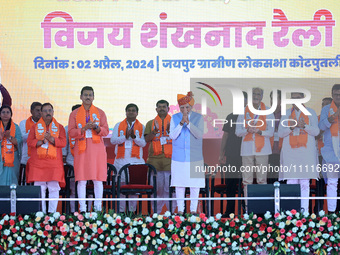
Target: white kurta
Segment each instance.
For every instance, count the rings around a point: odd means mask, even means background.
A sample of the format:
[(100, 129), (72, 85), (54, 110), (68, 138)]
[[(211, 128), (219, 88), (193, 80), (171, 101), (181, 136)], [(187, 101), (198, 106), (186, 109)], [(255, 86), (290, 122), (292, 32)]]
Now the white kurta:
[[(181, 162), (172, 160), (171, 165), (171, 186), (178, 187), (196, 187), (198, 188), (205, 187), (205, 174), (202, 170), (204, 166), (204, 159), (192, 162)], [(179, 123), (176, 127), (172, 117), (170, 125), (170, 137), (174, 143), (181, 133), (183, 127)], [(192, 135), (197, 139), (203, 139), (203, 130), (201, 130), (197, 127), (191, 123), (187, 127)], [(203, 123), (199, 123), (199, 127), (203, 127)], [(189, 122), (190, 120), (190, 113), (189, 115)], [(200, 119), (203, 122), (203, 118)]]
[[(116, 159), (115, 158), (114, 165), (118, 172), (124, 165), (129, 164), (144, 164), (145, 162), (143, 158), (143, 148), (146, 144), (144, 137), (144, 133), (145, 128), (143, 124), (143, 134), (139, 134), (136, 130), (136, 137), (134, 141), (140, 148), (140, 158), (131, 157), (132, 147), (128, 148), (125, 148), (125, 154), (124, 158)], [(118, 133), (118, 129), (121, 122), (120, 122), (115, 125), (110, 141), (112, 145), (113, 144), (116, 145), (124, 143), (127, 140), (124, 134), (119, 135)], [(117, 145), (115, 148), (115, 155), (117, 155), (118, 147)], [(125, 175), (122, 175), (122, 177), (121, 181), (124, 182), (125, 180)], [(132, 142), (132, 138), (131, 137), (127, 138)], [(132, 128), (131, 127), (128, 122), (128, 128)], [(132, 126), (134, 123), (133, 121)]]
[[(308, 116), (309, 118), (309, 125), (305, 125), (305, 130), (308, 134), (308, 139), (306, 147), (292, 148), (289, 141), (290, 135), (293, 131), (289, 127), (285, 127), (281, 124), (280, 125), (278, 131), (279, 138), (283, 138), (283, 141), (281, 153), (281, 163), (283, 168), (280, 173), (280, 179), (317, 179), (319, 175), (316, 169), (318, 162), (318, 153), (317, 153), (315, 137), (319, 134), (318, 121), (317, 115), (313, 109), (307, 108), (312, 115)], [(292, 109), (287, 109), (286, 115), (282, 116), (280, 123), (283, 123), (288, 126), (289, 121), (282, 121), (290, 118), (291, 113)], [(296, 111), (296, 119), (299, 119), (300, 111)]]
[[(22, 143), (22, 151), (21, 164), (27, 164), (27, 162), (29, 158), (28, 154), (27, 139), (30, 131), (26, 132), (26, 121), (28, 120), (24, 119), (26, 120), (22, 120), (19, 125), (21, 133), (23, 145)], [(35, 123), (33, 119), (32, 119), (34, 123)]]

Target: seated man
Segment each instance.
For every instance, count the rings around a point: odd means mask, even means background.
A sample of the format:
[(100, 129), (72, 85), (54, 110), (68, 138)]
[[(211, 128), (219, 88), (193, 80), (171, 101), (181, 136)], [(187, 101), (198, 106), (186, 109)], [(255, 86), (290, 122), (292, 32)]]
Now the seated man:
[[(46, 188), (49, 192), (49, 198), (59, 198), (59, 194), (60, 186), (65, 186), (64, 169), (62, 155), (62, 148), (66, 146), (66, 135), (64, 127), (56, 121), (53, 117), (54, 114), (53, 107), (50, 103), (46, 103), (41, 106), (42, 118), (37, 123), (32, 126), (27, 139), (27, 144), (31, 151), (31, 156), (28, 162), (27, 181), (28, 183), (33, 182), (35, 186), (41, 186), (41, 194), (42, 198), (46, 198)], [(49, 201), (48, 213), (53, 213), (57, 211), (58, 200)], [(46, 205), (44, 200), (42, 203), (42, 211), (46, 214)]]

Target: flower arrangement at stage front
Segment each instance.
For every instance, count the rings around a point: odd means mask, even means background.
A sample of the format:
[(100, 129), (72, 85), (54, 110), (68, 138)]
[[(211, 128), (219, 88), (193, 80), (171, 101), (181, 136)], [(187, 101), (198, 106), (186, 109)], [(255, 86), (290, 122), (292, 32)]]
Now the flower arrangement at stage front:
[(83, 214), (63, 215), (56, 213), (49, 215), (38, 212), (34, 215), (17, 216), (11, 215), (2, 215), (0, 219), (0, 254), (57, 254), (61, 253), (70, 254), (139, 254), (256, 254), (263, 252), (270, 254), (339, 254), (340, 246), (340, 231), (339, 227), (340, 219), (337, 214), (327, 215), (322, 211), (318, 215), (303, 213), (292, 210), (272, 215), (268, 212), (262, 218), (252, 214), (245, 214), (240, 218), (230, 215), (229, 219), (221, 218), (221, 213), (214, 217), (207, 217), (204, 213), (198, 216), (190, 215), (186, 217), (171, 214), (167, 212), (163, 215), (132, 217), (114, 214), (87, 213)]

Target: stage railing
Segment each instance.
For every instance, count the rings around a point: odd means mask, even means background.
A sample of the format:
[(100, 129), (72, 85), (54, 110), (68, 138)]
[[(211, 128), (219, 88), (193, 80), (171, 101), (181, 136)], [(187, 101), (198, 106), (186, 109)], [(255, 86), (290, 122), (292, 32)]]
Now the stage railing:
[[(11, 213), (16, 213), (16, 202), (33, 201), (56, 201), (54, 200), (61, 201), (95, 201), (93, 200), (109, 201), (113, 202), (118, 201), (156, 201), (160, 200), (165, 201), (175, 201), (179, 199), (175, 198), (98, 198), (100, 199), (92, 198), (17, 198), (16, 191), (17, 185), (13, 184), (10, 187), (10, 198), (0, 198), (0, 201), (10, 201)], [(274, 208), (275, 212), (280, 212), (280, 200), (297, 200), (297, 199), (301, 200), (310, 199), (317, 200), (340, 199), (340, 197), (315, 197), (317, 196), (309, 197), (280, 197), (280, 183), (275, 181), (274, 186), (274, 197), (200, 197), (196, 200), (204, 200), (206, 201), (219, 200), (217, 201), (224, 200), (274, 200)], [(193, 200), (192, 198), (188, 198), (185, 197), (180, 199), (186, 201), (189, 200)], [(210, 211), (206, 213), (210, 216)]]

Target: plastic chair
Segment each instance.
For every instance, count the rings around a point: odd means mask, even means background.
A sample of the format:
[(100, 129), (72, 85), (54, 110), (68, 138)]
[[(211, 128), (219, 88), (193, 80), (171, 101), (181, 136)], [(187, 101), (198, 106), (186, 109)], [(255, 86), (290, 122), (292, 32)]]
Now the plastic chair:
[[(138, 195), (140, 199), (145, 194), (149, 199), (152, 194), (154, 198), (157, 198), (157, 185), (156, 187), (157, 172), (154, 166), (150, 164), (146, 163), (144, 164), (135, 164), (137, 165), (128, 164), (124, 165), (120, 170), (118, 174), (117, 194), (117, 198), (120, 198), (121, 194), (126, 196), (133, 195)], [(148, 213), (151, 214), (151, 201), (148, 201)], [(120, 213), (120, 203), (118, 200), (117, 205), (117, 212)], [(123, 174), (125, 178), (125, 184), (122, 185), (121, 180)], [(139, 201), (139, 213), (141, 213), (142, 201)], [(155, 199), (154, 204), (154, 210), (157, 211), (157, 202)], [(151, 182), (151, 177), (153, 179)]]
[[(225, 173), (221, 171), (221, 183), (215, 184), (216, 174), (212, 175), (211, 186), (211, 197), (215, 197), (215, 193), (219, 194), (221, 198), (225, 196), (227, 192), (227, 187)], [(242, 189), (242, 179), (241, 177), (237, 179), (233, 179), (233, 181), (237, 182), (237, 194), (239, 198), (243, 194)], [(215, 200), (211, 200), (211, 214), (214, 215), (214, 204)], [(242, 214), (241, 213), (241, 203), (244, 201), (239, 201), (238, 204), (238, 215)], [(220, 200), (220, 209), (223, 214), (224, 211), (223, 200)]]

